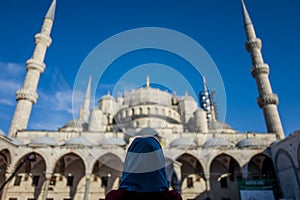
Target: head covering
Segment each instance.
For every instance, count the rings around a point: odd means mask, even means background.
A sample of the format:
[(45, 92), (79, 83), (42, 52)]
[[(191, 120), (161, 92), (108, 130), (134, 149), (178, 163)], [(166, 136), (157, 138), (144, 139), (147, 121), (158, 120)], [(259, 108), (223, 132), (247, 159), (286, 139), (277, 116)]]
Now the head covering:
[(166, 177), (165, 166), (165, 161), (163, 153), (161, 147), (159, 143), (155, 138), (151, 137), (137, 137), (132, 143), (129, 148), (126, 156), (124, 166), (124, 170), (119, 189), (124, 189), (128, 191), (143, 192), (156, 192), (168, 190), (168, 182)]

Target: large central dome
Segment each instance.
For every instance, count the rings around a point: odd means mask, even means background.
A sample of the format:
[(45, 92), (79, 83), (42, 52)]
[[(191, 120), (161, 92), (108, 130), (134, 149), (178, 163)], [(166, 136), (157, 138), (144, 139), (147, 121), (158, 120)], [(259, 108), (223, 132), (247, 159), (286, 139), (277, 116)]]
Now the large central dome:
[(125, 101), (130, 107), (133, 106), (149, 104), (157, 104), (169, 107), (170, 106), (171, 106), (172, 99), (172, 95), (167, 92), (163, 91), (162, 91), (159, 89), (148, 87), (144, 88), (140, 88), (132, 92), (125, 95)]

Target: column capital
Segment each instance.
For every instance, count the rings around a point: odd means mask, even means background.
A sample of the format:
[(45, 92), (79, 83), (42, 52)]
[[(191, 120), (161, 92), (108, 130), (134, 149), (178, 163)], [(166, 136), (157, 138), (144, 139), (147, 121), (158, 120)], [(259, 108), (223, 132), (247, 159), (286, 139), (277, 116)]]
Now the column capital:
[(53, 175), (53, 172), (44, 172), (45, 176), (47, 180), (51, 179)]

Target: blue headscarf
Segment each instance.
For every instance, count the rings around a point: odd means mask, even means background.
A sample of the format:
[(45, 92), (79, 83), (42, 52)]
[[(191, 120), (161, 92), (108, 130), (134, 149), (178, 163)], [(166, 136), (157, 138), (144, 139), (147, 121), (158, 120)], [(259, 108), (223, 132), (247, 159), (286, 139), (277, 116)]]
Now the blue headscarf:
[(138, 137), (133, 141), (128, 150), (125, 160), (124, 166), (124, 170), (119, 188), (120, 189), (124, 189), (128, 191), (143, 192), (156, 192), (168, 190), (168, 184), (166, 176), (165, 167), (165, 161), (163, 153), (161, 147), (159, 143), (155, 138), (151, 137)]

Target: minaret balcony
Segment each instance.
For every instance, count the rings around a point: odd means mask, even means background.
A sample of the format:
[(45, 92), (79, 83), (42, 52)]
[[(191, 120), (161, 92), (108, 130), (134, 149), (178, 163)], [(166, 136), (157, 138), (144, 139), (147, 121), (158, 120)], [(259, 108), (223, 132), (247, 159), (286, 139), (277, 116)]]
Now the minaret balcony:
[(43, 71), (44, 71), (46, 67), (44, 63), (40, 63), (35, 61), (35, 60), (31, 58), (32, 59), (27, 60), (26, 65), (27, 71), (30, 70), (37, 70), (41, 73), (43, 73)]
[(16, 98), (18, 101), (21, 100), (26, 100), (31, 101), (34, 105), (37, 102), (38, 96), (37, 92), (28, 90), (22, 88), (20, 89), (16, 92)]
[(253, 66), (251, 69), (251, 73), (254, 78), (258, 75), (261, 74), (269, 74), (269, 68), (268, 64), (260, 64)]
[(39, 33), (35, 35), (35, 44), (41, 43), (48, 47), (51, 45), (52, 41), (51, 37), (47, 35), (42, 33)]
[(253, 39), (252, 39), (246, 42), (245, 45), (247, 51), (251, 53), (253, 50), (254, 49), (261, 49), (262, 47), (262, 43), (260, 39), (259, 38), (255, 38)]
[(259, 96), (257, 99), (257, 104), (258, 104), (260, 108), (262, 108), (267, 105), (271, 104), (278, 105), (279, 101), (277, 94), (273, 94), (275, 93), (271, 94), (267, 94), (262, 96)]

